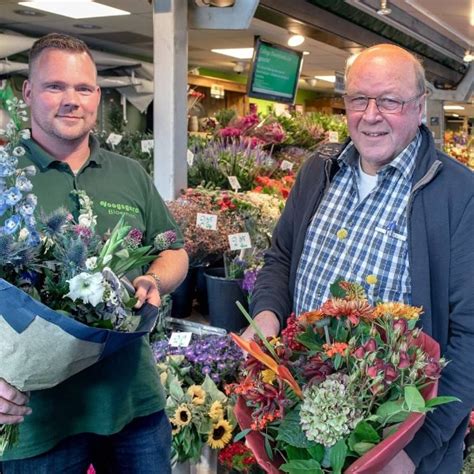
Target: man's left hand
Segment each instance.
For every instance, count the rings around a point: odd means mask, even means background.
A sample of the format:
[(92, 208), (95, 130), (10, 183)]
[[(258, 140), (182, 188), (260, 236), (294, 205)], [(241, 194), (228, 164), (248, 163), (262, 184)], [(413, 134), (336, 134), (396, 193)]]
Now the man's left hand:
[(136, 289), (135, 296), (138, 300), (134, 308), (139, 308), (146, 302), (155, 306), (160, 306), (161, 302), (161, 298), (155, 282), (153, 278), (149, 275), (143, 275), (138, 277), (133, 281), (133, 285)]
[(409, 457), (403, 449), (378, 473), (381, 474), (415, 474), (415, 466)]

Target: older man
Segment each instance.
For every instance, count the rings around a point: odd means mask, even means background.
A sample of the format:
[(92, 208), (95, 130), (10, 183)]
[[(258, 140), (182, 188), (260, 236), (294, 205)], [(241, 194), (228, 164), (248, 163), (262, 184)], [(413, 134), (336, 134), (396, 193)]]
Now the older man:
[[(32, 139), (22, 143), (28, 152), (20, 160), (20, 166), (33, 165), (38, 169), (32, 183), (40, 205), (47, 213), (61, 206), (67, 206), (74, 215), (79, 207), (71, 191), (78, 189), (86, 191), (93, 201), (98, 231), (104, 233), (113, 228), (123, 212), (127, 223), (143, 232), (144, 244), (150, 244), (158, 233), (173, 229), (178, 235), (177, 242), (157, 256), (145, 275), (136, 276), (133, 282), (140, 305), (145, 301), (158, 306), (161, 295), (172, 291), (183, 279), (187, 270), (188, 261), (180, 233), (153, 184), (140, 165), (130, 159), (102, 150), (90, 131), (95, 125), (100, 97), (96, 69), (91, 53), (83, 42), (65, 35), (51, 34), (38, 40), (31, 49), (29, 78), (23, 88), (24, 99), (31, 108)], [(33, 392), (30, 399), (0, 379), (0, 423), (21, 423), (19, 444), (3, 453), (3, 473), (59, 473), (84, 474), (92, 461), (99, 473), (121, 473), (160, 474), (170, 472), (171, 429), (164, 411), (164, 397), (149, 344), (144, 337), (52, 389)]]
[[(429, 416), (413, 441), (384, 469), (385, 473), (401, 474), (405, 473), (448, 474), (460, 472), (462, 462), (463, 439), (470, 410), (474, 403), (474, 355), (474, 246), (470, 240), (474, 227), (474, 176), (471, 171), (435, 149), (431, 133), (422, 123), (425, 89), (424, 69), (413, 55), (395, 45), (378, 45), (368, 49), (349, 61), (346, 76), (347, 93), (344, 97), (347, 114), (350, 139), (336, 156), (314, 156), (303, 166), (273, 237), (273, 242), (256, 285), (252, 307), (256, 322), (267, 336), (278, 334), (291, 310), (299, 314), (317, 307), (329, 296), (329, 285), (338, 277), (365, 284), (368, 275), (376, 276), (377, 285), (365, 285), (371, 302), (379, 299), (397, 301), (423, 306), (422, 328), (439, 342), (443, 355), (450, 361), (441, 378), (439, 393), (457, 396), (463, 401), (440, 407)], [(248, 339), (254, 335), (250, 327), (245, 334)]]

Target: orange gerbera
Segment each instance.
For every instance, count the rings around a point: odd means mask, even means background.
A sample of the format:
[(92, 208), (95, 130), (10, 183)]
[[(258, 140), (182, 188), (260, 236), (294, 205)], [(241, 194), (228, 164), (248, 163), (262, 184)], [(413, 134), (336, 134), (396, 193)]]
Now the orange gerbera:
[(369, 304), (367, 300), (363, 299), (348, 300), (339, 298), (332, 298), (324, 303), (321, 308), (321, 310), (325, 315), (333, 317), (347, 317), (353, 325), (357, 325), (360, 319), (364, 319), (369, 320), (374, 318), (373, 314), (374, 308)]
[(396, 319), (405, 319), (409, 320), (414, 319), (418, 319), (423, 311), (423, 307), (418, 307), (407, 305), (403, 303), (397, 302), (388, 302), (384, 303), (381, 303), (376, 306), (374, 312), (374, 316), (377, 317), (387, 316)]
[(343, 342), (335, 342), (332, 344), (325, 344), (323, 345), (323, 349), (328, 356), (328, 357), (332, 357), (338, 354), (342, 356), (345, 356), (347, 352), (348, 344)]

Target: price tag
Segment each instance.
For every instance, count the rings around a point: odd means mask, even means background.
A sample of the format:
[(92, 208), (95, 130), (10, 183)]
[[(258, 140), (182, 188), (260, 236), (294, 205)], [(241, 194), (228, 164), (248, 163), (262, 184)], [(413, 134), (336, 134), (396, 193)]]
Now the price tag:
[(233, 190), (237, 192), (241, 187), (241, 186), (236, 176), (228, 176), (228, 179), (231, 186)]
[(196, 224), (197, 227), (209, 230), (217, 230), (217, 215), (200, 213), (197, 213)]
[(111, 145), (113, 147), (117, 146), (122, 140), (123, 138), (123, 136), (119, 134), (112, 133), (111, 132), (106, 140), (106, 143)]
[(329, 131), (329, 143), (339, 143), (339, 139), (338, 132), (336, 131)]
[(187, 153), (187, 162), (190, 167), (193, 166), (194, 156), (194, 154), (188, 148)]
[(280, 165), (280, 168), (283, 170), (289, 170), (291, 171), (293, 169), (294, 163), (291, 162), (286, 160), (283, 160)]
[(192, 334), (191, 332), (173, 332), (170, 337), (169, 341), (169, 345), (172, 347), (185, 347), (189, 346), (190, 342), (191, 342)]
[(240, 233), (232, 234), (228, 235), (228, 238), (231, 250), (241, 250), (251, 248), (252, 246), (249, 233), (245, 232), (244, 233)]
[(141, 151), (145, 153), (152, 153), (154, 148), (154, 140), (152, 139), (148, 140), (142, 140), (141, 143)]

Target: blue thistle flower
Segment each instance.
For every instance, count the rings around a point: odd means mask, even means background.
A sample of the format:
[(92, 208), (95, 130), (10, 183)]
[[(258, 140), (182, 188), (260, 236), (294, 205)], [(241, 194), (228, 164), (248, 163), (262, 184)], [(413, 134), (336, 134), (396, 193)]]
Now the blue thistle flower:
[(41, 219), (44, 227), (42, 230), (46, 236), (53, 237), (61, 234), (68, 217), (69, 212), (64, 208), (60, 208), (55, 210), (50, 214)]
[(10, 260), (10, 258), (13, 252), (13, 240), (12, 236), (7, 234), (2, 234), (0, 231), (0, 266), (6, 265)]
[(76, 268), (76, 269), (85, 267), (85, 263), (87, 256), (87, 247), (81, 239), (74, 239), (66, 250), (65, 255), (65, 262), (71, 268)]

